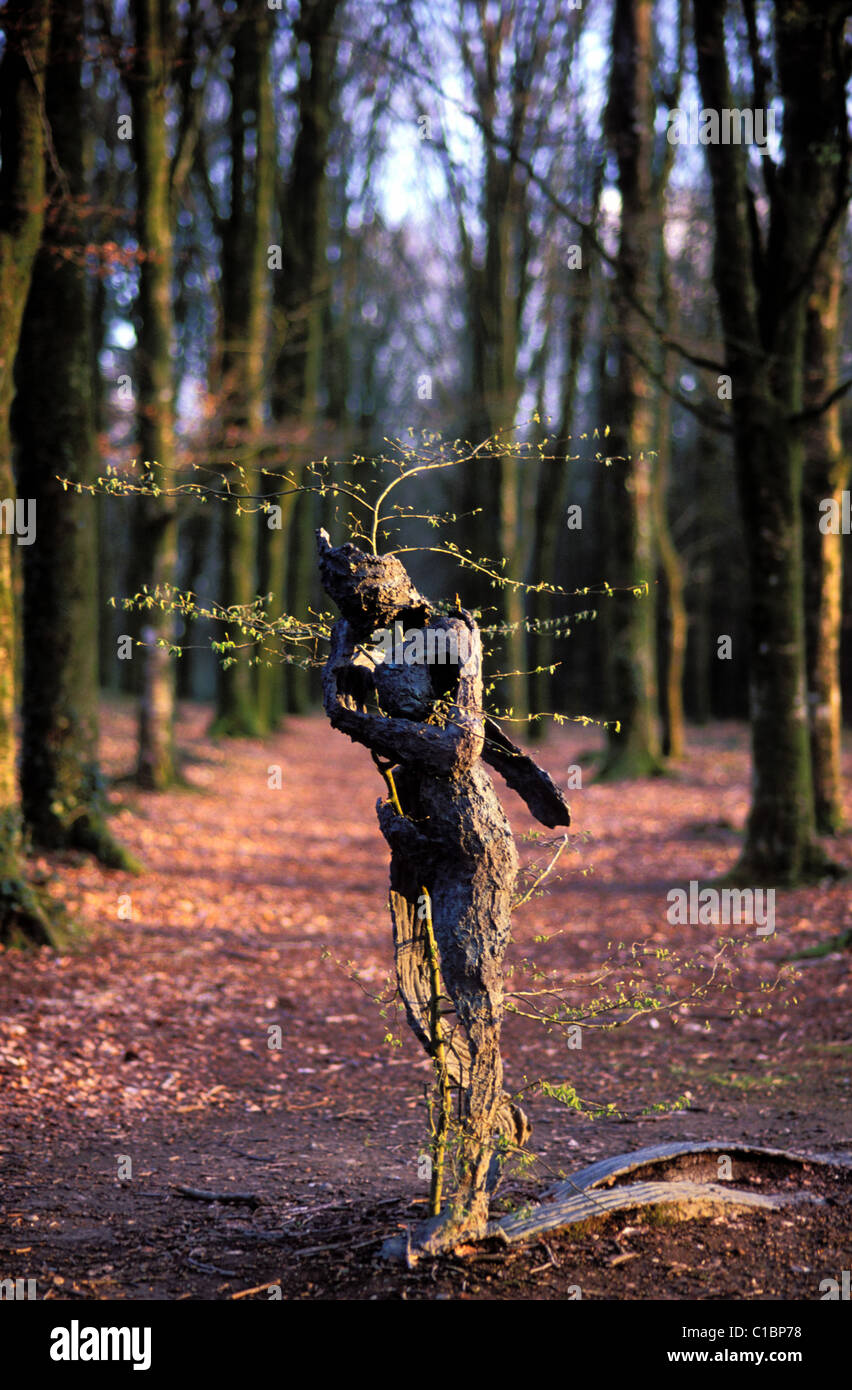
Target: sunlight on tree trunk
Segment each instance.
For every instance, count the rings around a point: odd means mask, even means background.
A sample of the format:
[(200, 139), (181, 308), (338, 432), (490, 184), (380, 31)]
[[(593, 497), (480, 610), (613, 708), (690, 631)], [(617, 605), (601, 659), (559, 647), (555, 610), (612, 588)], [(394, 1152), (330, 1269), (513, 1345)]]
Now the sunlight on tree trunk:
[[(168, 10), (157, 0), (139, 0), (135, 7), (135, 49), (129, 81), (133, 126), (133, 145), (137, 168), (138, 238), (144, 257), (140, 265), (138, 307), (140, 328), (137, 360), (139, 465), (157, 464), (155, 479), (161, 488), (170, 489), (174, 478), (174, 409), (172, 280), (173, 254), (170, 187), (171, 165), (168, 153), (167, 90), (171, 64), (163, 22)], [(163, 791), (174, 781), (174, 669), (167, 649), (159, 644), (172, 638), (173, 618), (155, 604), (140, 613), (136, 626), (145, 645), (134, 655), (140, 666), (139, 738), (137, 779), (141, 787)], [(162, 585), (174, 582), (177, 558), (177, 513), (173, 499), (147, 496), (138, 500), (136, 511), (134, 576), (154, 595)]]
[[(679, 760), (685, 753), (685, 725), (683, 695), (688, 623), (684, 594), (685, 588), (684, 566), (673, 539), (669, 523), (667, 501), (672, 449), (671, 397), (665, 389), (658, 391), (655, 430), (657, 443), (652, 486), (655, 536), (660, 569), (663, 579), (664, 624), (660, 678), (660, 709), (662, 728), (662, 751), (664, 756)], [(670, 328), (671, 296), (665, 247), (660, 236), (660, 299), (666, 327)], [(664, 384), (673, 390), (677, 373), (673, 354), (664, 350), (662, 374)]]
[[(844, 821), (841, 762), (842, 708), (840, 674), (844, 536), (819, 525), (820, 504), (831, 498), (841, 512), (843, 490), (849, 485), (849, 462), (841, 437), (840, 406), (839, 402), (806, 425), (804, 482), (802, 504), (803, 524), (808, 705), (817, 831), (833, 835), (842, 829)], [(824, 250), (808, 300), (805, 357), (805, 407), (818, 405), (838, 384), (837, 366), (840, 329), (841, 266), (839, 259), (839, 236), (835, 232)]]
[(635, 778), (656, 772), (662, 766), (657, 714), (655, 573), (656, 555), (653, 519), (654, 415), (652, 386), (638, 357), (647, 364), (653, 347), (646, 323), (632, 301), (648, 306), (652, 252), (659, 236), (652, 194), (653, 113), (652, 66), (652, 0), (615, 0), (612, 69), (606, 125), (618, 163), (621, 204), (619, 239), (612, 306), (616, 366), (604, 412), (611, 432), (605, 444), (609, 464), (604, 483), (607, 545), (606, 580), (618, 589), (647, 587), (647, 595), (620, 593), (606, 602), (605, 619), (610, 668), (608, 720), (619, 722), (621, 730), (609, 729), (602, 776)]
[[(825, 870), (826, 858), (816, 843), (811, 756), (806, 701), (801, 505), (803, 434), (791, 421), (802, 410), (807, 276), (803, 274), (824, 232), (846, 204), (846, 169), (814, 159), (814, 144), (837, 144), (844, 78), (836, 66), (832, 22), (822, 6), (779, 0), (776, 6), (776, 47), (784, 116), (784, 158), (770, 182), (771, 232), (765, 248), (757, 240), (757, 226), (749, 211), (744, 148), (707, 144), (716, 231), (714, 274), (726, 346), (726, 371), (731, 375), (734, 434), (742, 513), (749, 544), (753, 790), (744, 849), (734, 876), (746, 881), (792, 883)], [(693, 0), (698, 69), (704, 106), (715, 111), (733, 108), (723, 27), (725, 6), (710, 0)]]

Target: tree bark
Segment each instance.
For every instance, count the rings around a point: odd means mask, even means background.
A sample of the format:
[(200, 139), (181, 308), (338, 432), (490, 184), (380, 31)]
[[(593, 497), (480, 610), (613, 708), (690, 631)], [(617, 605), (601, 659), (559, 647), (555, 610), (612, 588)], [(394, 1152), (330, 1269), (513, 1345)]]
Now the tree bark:
[[(169, 8), (159, 0), (136, 0), (134, 51), (129, 83), (131, 97), (133, 144), (137, 169), (137, 235), (143, 258), (140, 267), (138, 304), (137, 400), (140, 465), (156, 464), (155, 481), (164, 494), (173, 486), (175, 461), (172, 286), (173, 250), (170, 188), (171, 164), (168, 152), (167, 89), (170, 78), (169, 36), (165, 26)], [(174, 633), (171, 616), (156, 605), (164, 586), (174, 582), (177, 557), (177, 512), (173, 500), (163, 495), (141, 497), (137, 504), (133, 574), (142, 577), (154, 601), (134, 624), (144, 643), (138, 658), (140, 668), (139, 739), (137, 779), (141, 787), (164, 791), (175, 777), (174, 733), (174, 665), (165, 645)]]
[[(685, 752), (684, 680), (688, 627), (685, 599), (685, 568), (674, 542), (668, 515), (668, 495), (672, 448), (672, 393), (677, 381), (677, 361), (670, 349), (660, 342), (657, 346), (661, 382), (656, 393), (655, 437), (657, 442), (653, 481), (653, 520), (664, 608), (662, 614), (659, 673), (661, 751), (665, 758), (681, 758)], [(659, 171), (652, 181), (653, 196), (656, 208), (659, 318), (667, 334), (674, 330), (676, 317), (665, 237), (666, 200), (676, 147), (666, 142)], [(687, 0), (678, 0), (678, 42), (674, 88), (668, 98), (675, 107), (680, 105), (685, 57)]]
[[(242, 20), (236, 29), (231, 87), (231, 207), (223, 238), (224, 311), (223, 315), (222, 406), (226, 446), (234, 450), (233, 488), (239, 498), (244, 486), (256, 493), (259, 473), (256, 461), (264, 428), (267, 264), (275, 170), (274, 130), (269, 68), (271, 44), (270, 11), (264, 10)], [(225, 605), (250, 605), (258, 591), (257, 557), (258, 527), (255, 511), (240, 510), (236, 501), (226, 502), (222, 530), (222, 582)], [(232, 666), (218, 671), (217, 712), (212, 733), (230, 736), (251, 736), (264, 732), (257, 707), (257, 680), (243, 652)], [(239, 623), (231, 636), (240, 642)]]
[[(580, 267), (567, 272), (574, 288), (568, 326), (558, 432), (559, 443), (570, 455), (570, 439), (573, 431), (579, 371), (586, 341), (586, 325), (592, 287), (590, 262), (603, 180), (603, 163), (598, 163), (594, 173), (591, 203), (592, 211), (580, 240)], [(555, 583), (559, 539), (566, 522), (571, 464), (567, 456), (564, 462), (539, 462), (537, 475), (529, 583), (533, 585), (542, 580)], [(533, 626), (530, 645), (533, 673), (529, 679), (532, 710), (537, 713), (552, 711), (553, 674), (548, 668), (555, 663), (556, 641), (554, 630), (555, 597), (544, 589), (528, 594), (527, 612)], [(541, 740), (549, 727), (546, 719), (530, 724), (530, 738)]]
[[(51, 8), (49, 0), (9, 0), (0, 17), (6, 43), (0, 73), (4, 98), (0, 110), (0, 501), (15, 503), (16, 495), (12, 463), (10, 414), (14, 391), (13, 367), (33, 266), (43, 227), (46, 191), (43, 86), (49, 43)], [(14, 536), (6, 534), (0, 537), (0, 942), (21, 940), (49, 944), (56, 939), (48, 911), (24, 878), (21, 860), (21, 820), (16, 761), (15, 716), (15, 675), (17, 656), (13, 561)]]
[(92, 404), (90, 321), (83, 249), (87, 240), (80, 225), (85, 191), (81, 73), (83, 42), (82, 6), (58, 7), (52, 19), (45, 108), (62, 183), (53, 172), (44, 238), (35, 260), (15, 369), (17, 393), (12, 414), (21, 490), (36, 502), (38, 542), (23, 548), (24, 591), (21, 789), (24, 817), (36, 841), (51, 848), (70, 846), (86, 849), (110, 867), (127, 868), (135, 864), (107, 830), (105, 796), (98, 761), (98, 517), (95, 498), (65, 490), (56, 474), (86, 486), (94, 480), (95, 450)]
[[(688, 626), (685, 598), (685, 580), (684, 565), (675, 545), (669, 523), (667, 502), (671, 457), (671, 397), (664, 389), (657, 392), (655, 432), (657, 443), (653, 474), (653, 510), (657, 555), (663, 582), (662, 597), (665, 608), (660, 673), (660, 708), (663, 756), (678, 759), (685, 753), (685, 730), (683, 692)], [(660, 240), (660, 302), (664, 322), (670, 330), (671, 296), (665, 247), (662, 234)], [(662, 376), (670, 390), (676, 382), (676, 366), (671, 352), (663, 348)]]
[[(777, 63), (784, 108), (784, 158), (771, 180), (769, 237), (763, 246), (746, 179), (746, 150), (738, 145), (707, 144), (716, 233), (714, 275), (725, 341), (726, 370), (731, 377), (735, 451), (741, 507), (749, 544), (751, 661), (752, 799), (743, 854), (734, 874), (745, 881), (791, 883), (825, 869), (825, 858), (815, 841), (812, 773), (806, 703), (801, 515), (802, 431), (794, 422), (802, 408), (806, 294), (820, 246), (846, 205), (847, 156), (841, 152), (839, 164), (816, 158), (819, 146), (845, 149), (845, 76), (839, 56), (843, 16), (813, 1), (778, 0), (775, 6)], [(695, 34), (703, 105), (715, 111), (733, 108), (725, 46), (725, 7), (714, 0), (694, 0)]]
[[(468, 305), (472, 392), (470, 408), (472, 444), (502, 435), (510, 449), (468, 468), (462, 478), (463, 512), (476, 513), (466, 525), (475, 558), (505, 563), (505, 573), (516, 580), (524, 577), (526, 543), (521, 504), (521, 462), (510, 452), (518, 401), (517, 358), (529, 243), (527, 220), (529, 214), (524, 176), (513, 154), (497, 148), (498, 106), (509, 105), (513, 150), (520, 149), (537, 63), (543, 61), (543, 49), (536, 47), (534, 54), (523, 51), (523, 36), (516, 29), (513, 77), (510, 91), (501, 91), (501, 55), (509, 30), (480, 9), (479, 45), (482, 57), (478, 64), (465, 43), (465, 55), (477, 98), (478, 116), (485, 140), (483, 176), (478, 207), (485, 238), (484, 265), (475, 265), (472, 235), (465, 227), (463, 238)], [(491, 644), (506, 675), (499, 683), (500, 697), (518, 719), (525, 719), (530, 709), (526, 658), (525, 599), (523, 590), (510, 585), (493, 588), (489, 580), (475, 578), (470, 588), (476, 602), (485, 612), (496, 607), (496, 622), (504, 630)], [(494, 554), (495, 529), (499, 554)], [(497, 501), (489, 506), (489, 495)]]
[(652, 0), (616, 0), (613, 23), (611, 83), (606, 125), (618, 163), (621, 212), (612, 311), (618, 330), (612, 349), (617, 361), (607, 452), (612, 460), (606, 475), (609, 546), (606, 581), (619, 590), (647, 587), (647, 596), (620, 592), (607, 601), (606, 619), (610, 665), (609, 688), (617, 703), (607, 714), (621, 729), (609, 728), (602, 776), (637, 777), (657, 772), (662, 764), (657, 714), (655, 575), (656, 557), (653, 518), (654, 397), (646, 366), (653, 351), (647, 327), (634, 302), (649, 306), (652, 261), (659, 234), (657, 211), (651, 191), (654, 117), (652, 30)]
[[(841, 763), (842, 706), (840, 672), (844, 536), (819, 527), (820, 503), (831, 498), (840, 509), (843, 489), (849, 484), (849, 460), (842, 446), (839, 402), (808, 423), (805, 432), (805, 458), (802, 503), (803, 522), (807, 690), (816, 826), (819, 833), (836, 835), (844, 826)], [(839, 234), (833, 233), (822, 255), (807, 304), (804, 407), (818, 406), (838, 385), (837, 367), (840, 331), (841, 268), (839, 261)]]
[[(303, 442), (317, 416), (328, 272), (325, 257), (327, 215), (326, 169), (332, 120), (337, 40), (333, 30), (341, 0), (302, 0), (295, 28), (297, 41), (305, 50), (298, 92), (299, 125), (289, 179), (281, 203), (283, 268), (273, 281), (277, 346), (272, 383), (272, 414), (279, 427), (296, 426), (286, 466), (300, 484), (306, 461)], [(312, 497), (302, 496), (291, 499), (284, 510), (289, 516), (288, 530), (260, 532), (267, 546), (280, 548), (286, 536), (286, 555), (263, 561), (264, 567), (279, 569), (285, 591), (277, 596), (283, 610), (304, 618), (315, 584)], [(304, 710), (311, 702), (309, 673), (290, 664), (283, 675), (285, 710)], [(274, 708), (275, 698), (262, 693), (262, 699)], [(271, 679), (261, 672), (261, 687)]]

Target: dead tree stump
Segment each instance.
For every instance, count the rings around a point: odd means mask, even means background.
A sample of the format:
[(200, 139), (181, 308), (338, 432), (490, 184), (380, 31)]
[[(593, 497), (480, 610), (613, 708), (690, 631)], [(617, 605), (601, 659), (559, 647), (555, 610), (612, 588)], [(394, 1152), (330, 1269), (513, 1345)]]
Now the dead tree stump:
[[(531, 1131), (525, 1114), (503, 1091), (500, 1035), (503, 1011), (503, 958), (508, 942), (518, 863), (512, 832), (483, 763), (496, 767), (545, 826), (569, 825), (569, 807), (549, 776), (512, 743), (482, 708), (482, 657), (479, 630), (471, 614), (462, 608), (441, 616), (416, 590), (396, 556), (371, 556), (350, 543), (333, 549), (325, 532), (317, 532), (321, 582), (343, 616), (334, 626), (323, 678), (324, 709), (332, 725), (369, 749), (391, 776), (400, 811), (390, 797), (377, 802), (379, 825), (391, 851), (390, 896), (398, 987), (410, 1027), (430, 1056), (434, 1053), (431, 1022), (432, 982), (423, 900), (427, 893), (443, 982), (458, 1021), (447, 1040), (445, 1066), (461, 1100), (459, 1190), (436, 1239), (485, 1233), (497, 1137), (522, 1146)], [(388, 662), (372, 639), (377, 630), (391, 631), (398, 622), (410, 635), (400, 663)], [(449, 665), (416, 657), (417, 633), (423, 636), (419, 651), (457, 652), (457, 663)]]

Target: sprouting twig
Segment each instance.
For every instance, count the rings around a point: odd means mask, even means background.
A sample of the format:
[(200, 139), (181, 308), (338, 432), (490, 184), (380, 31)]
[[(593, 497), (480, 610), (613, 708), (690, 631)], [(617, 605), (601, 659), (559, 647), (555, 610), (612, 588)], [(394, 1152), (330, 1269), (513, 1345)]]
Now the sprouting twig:
[(567, 832), (562, 838), (559, 845), (546, 868), (536, 878), (527, 893), (525, 894), (514, 904), (513, 911), (521, 906), (528, 901), (540, 884), (548, 877), (555, 865), (569, 840), (570, 836)]

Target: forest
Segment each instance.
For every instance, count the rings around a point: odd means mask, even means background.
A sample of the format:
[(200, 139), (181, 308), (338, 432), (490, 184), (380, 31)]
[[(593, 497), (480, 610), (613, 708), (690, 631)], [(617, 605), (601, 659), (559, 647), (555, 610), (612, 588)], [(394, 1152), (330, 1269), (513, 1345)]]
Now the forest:
[(849, 1298), (852, 740), (852, 325), (849, 310), (852, 2), (814, 0), (3, 0), (0, 24), (0, 1291), (5, 1299), (215, 1301), (398, 1299), (697, 1301), (827, 1300)]

